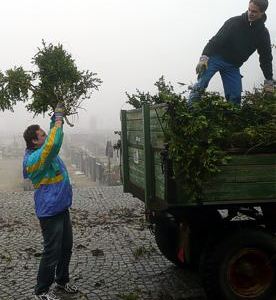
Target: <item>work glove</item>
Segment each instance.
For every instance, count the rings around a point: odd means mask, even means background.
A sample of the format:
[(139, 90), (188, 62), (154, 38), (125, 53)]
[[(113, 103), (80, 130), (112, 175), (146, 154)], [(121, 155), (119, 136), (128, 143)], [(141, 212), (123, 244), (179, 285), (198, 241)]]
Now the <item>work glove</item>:
[(202, 55), (200, 58), (200, 59), (196, 67), (196, 74), (198, 74), (198, 78), (199, 76), (200, 78), (203, 73), (208, 67), (208, 63), (209, 57), (205, 55)]
[(267, 93), (271, 93), (271, 95), (274, 91), (274, 81), (272, 80), (264, 80), (264, 92)]
[(55, 121), (63, 121), (64, 113), (65, 108), (64, 107), (63, 103), (59, 102), (58, 102), (54, 112), (54, 115)]

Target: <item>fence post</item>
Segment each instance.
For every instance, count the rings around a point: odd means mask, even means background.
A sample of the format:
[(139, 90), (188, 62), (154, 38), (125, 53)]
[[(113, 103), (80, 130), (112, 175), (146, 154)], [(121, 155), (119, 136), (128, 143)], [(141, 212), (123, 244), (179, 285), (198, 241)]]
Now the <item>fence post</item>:
[(91, 159), (91, 172), (92, 170), (91, 175), (91, 177), (93, 182), (96, 182), (96, 159), (97, 158), (93, 157)]

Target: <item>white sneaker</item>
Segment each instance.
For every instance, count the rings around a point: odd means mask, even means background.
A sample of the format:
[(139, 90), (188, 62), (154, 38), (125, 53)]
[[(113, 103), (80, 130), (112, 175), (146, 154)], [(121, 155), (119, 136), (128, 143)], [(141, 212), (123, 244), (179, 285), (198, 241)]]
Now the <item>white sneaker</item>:
[(56, 288), (61, 290), (66, 293), (71, 294), (73, 294), (78, 293), (78, 289), (75, 285), (68, 283), (64, 284), (66, 285), (61, 285), (57, 283), (56, 284)]
[(52, 292), (46, 292), (48, 293), (44, 293), (39, 295), (35, 295), (35, 300), (60, 300), (62, 299), (58, 297)]

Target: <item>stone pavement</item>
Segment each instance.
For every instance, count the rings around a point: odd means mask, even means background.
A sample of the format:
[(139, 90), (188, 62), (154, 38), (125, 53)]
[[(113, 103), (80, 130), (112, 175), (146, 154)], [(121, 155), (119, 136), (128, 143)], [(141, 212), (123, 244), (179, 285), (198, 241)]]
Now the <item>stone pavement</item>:
[[(163, 257), (158, 250), (152, 235), (146, 226), (143, 215), (143, 204), (137, 199), (128, 194), (123, 194), (121, 187), (94, 187), (74, 190), (74, 203), (71, 212), (74, 234), (74, 246), (71, 267), (71, 276), (80, 289), (80, 293), (74, 297), (62, 296), (62, 299), (73, 300), (79, 299), (86, 300), (181, 300), (204, 300), (196, 274), (191, 273), (187, 270), (179, 270)], [(34, 213), (32, 192), (0, 192), (0, 300), (26, 300), (34, 298), (32, 294), (42, 249), (42, 241), (39, 225)]]

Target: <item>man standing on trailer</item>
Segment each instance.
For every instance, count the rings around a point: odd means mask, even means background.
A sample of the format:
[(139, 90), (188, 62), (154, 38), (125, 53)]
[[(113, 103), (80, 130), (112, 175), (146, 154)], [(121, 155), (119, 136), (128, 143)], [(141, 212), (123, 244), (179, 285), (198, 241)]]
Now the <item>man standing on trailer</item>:
[(197, 82), (192, 86), (189, 98), (190, 103), (199, 98), (208, 86), (209, 82), (216, 72), (219, 72), (222, 79), (226, 100), (236, 104), (241, 104), (242, 82), (242, 77), (240, 73), (240, 68), (245, 61), (257, 50), (259, 56), (260, 66), (265, 77), (264, 84), (264, 91), (271, 94), (273, 90), (272, 54), (269, 30), (265, 26), (265, 22), (267, 18), (265, 12), (268, 6), (268, 0), (250, 0), (249, 4), (248, 11), (239, 16), (233, 17), (226, 21), (217, 34), (210, 39), (203, 51), (196, 69), (198, 76)]

